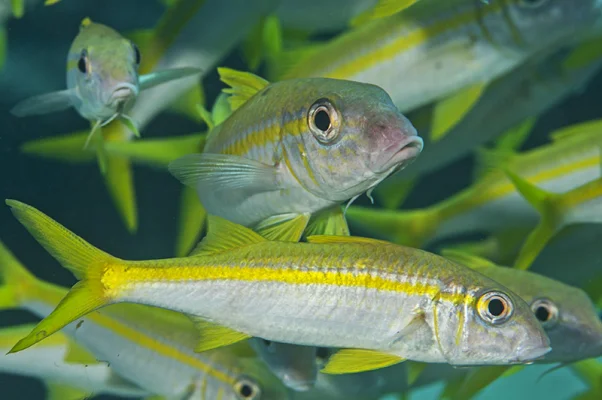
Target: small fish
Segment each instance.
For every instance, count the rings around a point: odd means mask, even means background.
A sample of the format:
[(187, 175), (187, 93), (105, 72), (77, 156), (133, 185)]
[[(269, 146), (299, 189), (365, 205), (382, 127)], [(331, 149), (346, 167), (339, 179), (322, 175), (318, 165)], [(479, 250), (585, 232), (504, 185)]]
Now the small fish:
[(67, 89), (30, 98), (19, 103), (11, 110), (12, 114), (19, 117), (44, 114), (74, 107), (81, 116), (92, 123), (92, 128), (84, 147), (86, 147), (97, 130), (119, 117), (134, 133), (138, 133), (134, 122), (127, 114), (133, 105), (140, 91), (147, 89), (166, 82), (199, 73), (197, 68), (182, 68), (159, 71), (139, 76), (138, 67), (141, 61), (141, 53), (136, 45), (108, 26), (92, 22), (88, 17), (81, 22), (80, 30), (72, 44), (67, 57)]
[(342, 34), (327, 42), (296, 47), (292, 50), (276, 51), (269, 57), (272, 68), (267, 78), (274, 80), (309, 77), (322, 77), (353, 80), (378, 85), (389, 93), (395, 105), (404, 113), (438, 100), (433, 112), (430, 136), (432, 141), (440, 140), (456, 125), (480, 98), (485, 88), (495, 79), (523, 64), (533, 55), (553, 51), (559, 47), (573, 42), (591, 31), (602, 15), (602, 8), (597, 0), (582, 0), (576, 7), (574, 0), (525, 1), (519, 0), (482, 2), (473, 0), (419, 1), (406, 10), (386, 18), (378, 19)]
[(550, 134), (551, 143), (517, 154), (506, 151), (480, 151), (481, 178), (470, 187), (457, 193), (438, 204), (421, 209), (404, 211), (380, 210), (364, 207), (348, 207), (347, 216), (349, 222), (402, 244), (417, 246), (427, 245), (457, 235), (476, 232), (489, 233), (511, 229), (536, 226), (539, 214), (521, 195), (506, 174), (505, 170), (513, 172), (528, 182), (552, 193), (563, 193), (602, 177), (600, 167), (600, 151), (596, 144), (602, 142), (602, 122), (594, 120), (565, 127)]
[(422, 141), (410, 121), (398, 111), (385, 91), (377, 86), (348, 81), (318, 78), (289, 80), (270, 84), (261, 78), (252, 74), (221, 68), (219, 72), (223, 80), (232, 86), (230, 101), (233, 111), (232, 115), (209, 132), (202, 154), (188, 155), (169, 164), (170, 172), (185, 184), (196, 189), (202, 204), (208, 213), (228, 219), (238, 224), (258, 229), (260, 223), (268, 225), (274, 221), (286, 221), (301, 215), (309, 215), (338, 205), (371, 190), (386, 177), (410, 164), (422, 151)]
[[(235, 400), (246, 399), (260, 399), (285, 400), (287, 396), (281, 383), (261, 365), (254, 355), (252, 349), (242, 346), (238, 349), (226, 348), (199, 354), (194, 351), (197, 340), (197, 332), (192, 322), (186, 316), (166, 310), (133, 304), (121, 304), (110, 306), (81, 318), (66, 326), (63, 332), (94, 356), (85, 358), (82, 354), (71, 354), (72, 362), (97, 364), (96, 359), (107, 362), (113, 371), (151, 393), (172, 399), (193, 398), (213, 399), (218, 398)], [(42, 318), (48, 315), (67, 293), (67, 289), (38, 279), (27, 270), (0, 241), (0, 294), (0, 308), (24, 308)], [(28, 355), (28, 351), (17, 355), (21, 357)]]
[(7, 200), (15, 216), (50, 253), (81, 280), (52, 313), (10, 351), (17, 352), (23, 350), (92, 311), (111, 303), (130, 302), (158, 306), (195, 316), (200, 338), (196, 351), (204, 351), (254, 337), (300, 345), (343, 348), (329, 359), (323, 372), (346, 373), (380, 368), (398, 363), (405, 359), (456, 365), (500, 365), (529, 363), (550, 351), (548, 338), (526, 303), (506, 288), (472, 270), (433, 254), (372, 239), (341, 236), (311, 236), (308, 243), (276, 242), (267, 240), (251, 230), (218, 217), (210, 216), (208, 233), (192, 257), (149, 261), (127, 261), (116, 258), (94, 247), (36, 209), (13, 200)]
[(50, 399), (84, 398), (89, 395), (104, 394), (110, 394), (125, 397), (134, 397), (149, 396), (148, 392), (121, 378), (105, 363), (97, 361), (92, 355), (78, 346), (60, 331), (49, 340), (32, 347), (29, 351), (14, 355), (5, 355), (18, 339), (31, 330), (33, 324), (1, 328), (0, 333), (0, 372), (21, 375), (39, 379), (45, 382)]

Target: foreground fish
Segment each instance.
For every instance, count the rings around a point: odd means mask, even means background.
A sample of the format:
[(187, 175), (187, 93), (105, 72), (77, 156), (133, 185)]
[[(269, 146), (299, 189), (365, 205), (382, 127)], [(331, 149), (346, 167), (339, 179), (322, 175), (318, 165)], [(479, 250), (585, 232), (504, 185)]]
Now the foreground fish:
[[(152, 393), (171, 399), (194, 398), (211, 399), (215, 398), (230, 399), (264, 399), (283, 400), (287, 398), (285, 388), (250, 355), (243, 354), (245, 358), (239, 358), (235, 352), (226, 348), (199, 354), (194, 351), (197, 339), (197, 333), (193, 324), (186, 316), (165, 310), (132, 304), (119, 304), (90, 314), (66, 326), (63, 332), (94, 355), (94, 359), (106, 361), (116, 373)], [(41, 317), (46, 317), (67, 293), (68, 289), (39, 280), (25, 269), (6, 247), (0, 241), (0, 280), (4, 283), (0, 288), (0, 308), (24, 308)], [(27, 355), (29, 351), (17, 355)]]
[(575, 0), (526, 1), (520, 0), (483, 2), (470, 0), (423, 0), (404, 11), (387, 18), (377, 20), (345, 33), (324, 44), (314, 45), (273, 56), (273, 73), (267, 76), (273, 80), (307, 77), (324, 77), (351, 80), (375, 84), (385, 89), (402, 112), (406, 112), (440, 99), (433, 112), (433, 124), (430, 135), (433, 141), (441, 138), (470, 110), (490, 82), (527, 61), (533, 55), (552, 51), (562, 45), (572, 42), (590, 31), (602, 15), (602, 8), (597, 0), (582, 0), (576, 5)]
[[(252, 336), (277, 341), (304, 345), (346, 348), (331, 358), (325, 369), (332, 373), (356, 372), (392, 365), (405, 359), (463, 365), (527, 363), (544, 355), (550, 350), (548, 339), (527, 305), (513, 293), (478, 273), (430, 253), (371, 239), (336, 236), (312, 236), (308, 243), (270, 242), (248, 229), (217, 217), (209, 217), (209, 232), (192, 257), (149, 261), (126, 261), (115, 258), (95, 248), (34, 208), (12, 200), (7, 200), (15, 215), (48, 251), (81, 279), (55, 310), (11, 350), (15, 352), (25, 349), (93, 310), (116, 302), (135, 302), (158, 306), (197, 316), (200, 339), (197, 352), (234, 343)], [(480, 347), (474, 343), (488, 343)]]
[(35, 325), (23, 325), (0, 329), (0, 372), (22, 375), (43, 380), (46, 384), (49, 399), (68, 399), (85, 398), (90, 395), (105, 394), (111, 394), (126, 397), (146, 397), (149, 393), (119, 377), (106, 363), (97, 361), (92, 355), (79, 347), (62, 333), (58, 333), (48, 340), (33, 347), (28, 351), (12, 355), (5, 354), (14, 345), (15, 341), (31, 330)]
[(117, 118), (123, 120), (130, 129), (137, 133), (136, 125), (127, 114), (141, 91), (171, 80), (197, 74), (199, 70), (192, 68), (183, 68), (160, 71), (138, 76), (138, 66), (141, 61), (141, 54), (136, 45), (108, 26), (96, 23), (87, 18), (81, 22), (80, 31), (72, 43), (67, 59), (67, 89), (27, 99), (15, 106), (11, 111), (16, 116), (38, 115), (62, 110), (73, 106), (81, 116), (92, 123), (92, 128), (85, 146), (99, 129)]
[(230, 99), (233, 114), (210, 132), (202, 154), (188, 155), (170, 164), (169, 170), (184, 183), (196, 189), (202, 204), (208, 213), (226, 218), (238, 224), (253, 227), (268, 220), (287, 220), (333, 207), (372, 189), (389, 175), (411, 163), (419, 154), (422, 148), (422, 141), (409, 121), (395, 108), (386, 92), (376, 86), (347, 81), (318, 78), (291, 80), (271, 84), (255, 75), (221, 68), (221, 78), (232, 86)]
[(350, 207), (346, 213), (349, 221), (386, 237), (390, 237), (402, 244), (424, 245), (460, 234), (480, 232), (487, 233), (524, 227), (534, 227), (538, 220), (538, 214), (516, 189), (503, 170), (513, 172), (528, 182), (553, 193), (565, 192), (601, 177), (600, 166), (600, 152), (597, 144), (602, 138), (602, 124), (595, 120), (566, 127), (550, 134), (553, 142), (519, 154), (491, 154), (483, 153), (483, 169), (486, 171), (478, 181), (470, 187), (439, 203), (423, 209), (404, 211), (380, 210), (362, 207)]

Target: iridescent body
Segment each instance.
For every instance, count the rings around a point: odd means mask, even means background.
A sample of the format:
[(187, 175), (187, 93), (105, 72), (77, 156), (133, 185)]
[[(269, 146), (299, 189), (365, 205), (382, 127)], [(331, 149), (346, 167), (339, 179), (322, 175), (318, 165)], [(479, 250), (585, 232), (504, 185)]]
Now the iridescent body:
[[(311, 78), (278, 82), (267, 85), (247, 101), (208, 135), (203, 155), (187, 156), (171, 164), (170, 169), (179, 179), (196, 188), (201, 202), (208, 212), (246, 226), (252, 226), (271, 217), (286, 215), (311, 214), (351, 199), (371, 189), (393, 172), (403, 168), (415, 159), (422, 149), (422, 142), (411, 123), (396, 109), (387, 93), (379, 87), (355, 82), (320, 78)], [(202, 181), (188, 180), (189, 175), (195, 176), (196, 170), (206, 171)]]
[(534, 54), (551, 50), (574, 39), (591, 28), (602, 14), (597, 0), (583, 0), (576, 5), (574, 0), (525, 1), (521, 0), (494, 0), (487, 2), (464, 0), (424, 0), (401, 12), (390, 17), (374, 21), (341, 35), (307, 55), (286, 61), (292, 67), (277, 76), (281, 79), (304, 77), (328, 77), (376, 84), (388, 91), (402, 113), (455, 93), (474, 84), (485, 84), (520, 65)]
[(83, 279), (72, 294), (12, 350), (19, 351), (42, 339), (82, 315), (108, 303), (129, 302), (158, 306), (193, 315), (228, 328), (220, 337), (232, 337), (232, 332), (239, 332), (237, 341), (249, 336), (301, 345), (368, 349), (400, 359), (465, 365), (526, 363), (549, 352), (549, 341), (526, 303), (507, 289), (474, 271), (427, 252), (370, 239), (335, 236), (314, 236), (310, 243), (270, 242), (248, 229), (216, 217), (210, 218), (209, 232), (202, 244), (202, 251), (194, 257), (147, 261), (126, 261), (115, 258), (91, 246), (42, 213), (21, 203), (9, 201), (16, 216), (54, 256)]
[[(209, 400), (218, 398), (236, 400), (245, 399), (262, 399), (283, 400), (287, 398), (284, 387), (254, 358), (240, 358), (228, 349), (218, 349), (203, 353), (193, 351), (199, 336), (193, 324), (186, 316), (166, 310), (132, 304), (119, 304), (94, 312), (65, 326), (63, 332), (93, 355), (93, 359), (103, 360), (111, 366), (111, 371), (143, 388), (149, 393), (172, 399), (192, 398)], [(38, 280), (26, 270), (4, 245), (0, 244), (0, 277), (4, 282), (2, 298), (0, 304), (3, 308), (12, 307), (23, 308), (42, 318), (46, 317), (66, 294), (68, 289)], [(245, 398), (241, 393), (244, 388), (249, 395)], [(16, 355), (27, 355), (28, 351)]]

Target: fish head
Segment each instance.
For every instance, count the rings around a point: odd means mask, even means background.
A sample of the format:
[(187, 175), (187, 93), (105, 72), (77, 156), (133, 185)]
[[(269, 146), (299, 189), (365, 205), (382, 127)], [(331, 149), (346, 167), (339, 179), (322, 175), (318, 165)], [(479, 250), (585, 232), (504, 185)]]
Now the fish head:
[(68, 56), (68, 63), (67, 80), (68, 88), (73, 90), (78, 100), (75, 106), (78, 111), (84, 118), (94, 121), (99, 120), (104, 121), (116, 115), (123, 113), (131, 108), (139, 92), (138, 75), (138, 68), (140, 61), (140, 53), (137, 47), (129, 40), (123, 37), (111, 28), (98, 24), (90, 23), (84, 26), (74, 41)]
[(602, 3), (598, 0), (581, 0), (577, 2), (573, 0), (513, 0), (508, 5), (508, 27), (512, 34), (507, 37), (514, 36), (514, 40), (528, 45), (532, 48), (543, 49), (553, 46), (570, 43), (574, 43), (579, 40), (580, 34), (586, 34), (600, 19), (602, 15)]
[(233, 395), (232, 400), (286, 400), (291, 398), (290, 392), (282, 383), (279, 379), (268, 370), (262, 361), (255, 357), (247, 357), (238, 359), (239, 369), (240, 373), (234, 377), (232, 384)]
[(303, 110), (304, 133), (297, 137), (297, 142), (292, 142), (287, 149), (294, 174), (305, 188), (318, 197), (332, 201), (341, 202), (361, 194), (374, 187), (388, 175), (409, 165), (421, 152), (423, 143), (412, 124), (394, 105), (388, 94), (381, 88), (374, 85), (342, 80), (322, 78), (310, 78), (311, 84), (304, 94), (311, 100)]
[(254, 337), (251, 341), (251, 345), (268, 367), (283, 383), (287, 387), (295, 391), (308, 391), (315, 385), (318, 371), (316, 349), (315, 347), (289, 344), (275, 342)]
[(443, 302), (437, 308), (436, 314), (438, 323), (434, 329), (438, 344), (449, 363), (458, 366), (499, 365), (528, 364), (538, 360), (550, 351), (550, 342), (543, 328), (531, 311), (529, 305), (514, 293), (495, 282), (470, 289), (466, 300), (457, 305), (452, 302)]

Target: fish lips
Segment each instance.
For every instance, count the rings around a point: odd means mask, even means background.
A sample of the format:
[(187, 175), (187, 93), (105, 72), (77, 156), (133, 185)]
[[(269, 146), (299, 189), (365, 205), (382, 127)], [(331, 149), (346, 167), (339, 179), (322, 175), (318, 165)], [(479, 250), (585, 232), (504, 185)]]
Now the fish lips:
[(121, 109), (125, 108), (127, 104), (137, 97), (138, 93), (138, 88), (134, 85), (130, 83), (121, 83), (115, 87), (111, 93), (108, 103), (111, 107), (117, 109)]
[(385, 148), (378, 156), (375, 164), (381, 167), (373, 172), (380, 174), (385, 173), (390, 174), (404, 168), (411, 163), (418, 157), (422, 150), (424, 145), (423, 139), (416, 135), (407, 135), (400, 143), (396, 143)]

